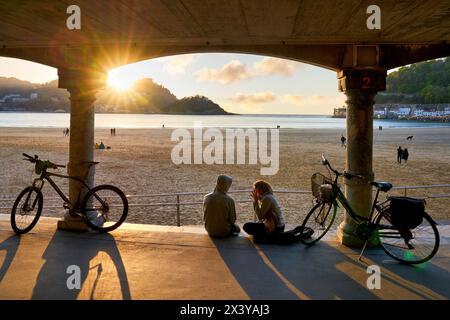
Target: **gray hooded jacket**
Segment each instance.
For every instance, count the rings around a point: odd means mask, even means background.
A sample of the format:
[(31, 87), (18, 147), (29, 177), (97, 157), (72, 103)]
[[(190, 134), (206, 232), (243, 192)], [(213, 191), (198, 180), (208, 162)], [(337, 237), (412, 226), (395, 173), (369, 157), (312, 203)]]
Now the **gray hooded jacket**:
[(225, 237), (232, 234), (232, 226), (236, 220), (236, 213), (234, 201), (227, 193), (232, 183), (232, 177), (224, 175), (220, 175), (217, 180), (217, 184), (214, 192), (208, 194), (204, 197), (203, 208), (205, 228), (210, 236), (217, 237)]

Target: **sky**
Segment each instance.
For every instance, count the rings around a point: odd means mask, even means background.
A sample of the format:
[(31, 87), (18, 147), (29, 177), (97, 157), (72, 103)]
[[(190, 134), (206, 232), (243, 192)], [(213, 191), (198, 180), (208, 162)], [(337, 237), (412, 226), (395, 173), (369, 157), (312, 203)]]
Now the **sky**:
[[(127, 89), (135, 80), (145, 77), (151, 78), (168, 89), (179, 98), (196, 95), (203, 95), (209, 98), (227, 111), (234, 113), (247, 114), (332, 114), (334, 108), (342, 106), (345, 100), (344, 94), (338, 91), (338, 83), (335, 72), (322, 68), (289, 60), (255, 55), (239, 54), (210, 53), (181, 55), (148, 60), (120, 67), (109, 71), (108, 83), (120, 89)], [(22, 60), (6, 58), (0, 58), (0, 76), (7, 77), (12, 77), (36, 83), (43, 83), (51, 81), (57, 78), (57, 70), (50, 67)]]

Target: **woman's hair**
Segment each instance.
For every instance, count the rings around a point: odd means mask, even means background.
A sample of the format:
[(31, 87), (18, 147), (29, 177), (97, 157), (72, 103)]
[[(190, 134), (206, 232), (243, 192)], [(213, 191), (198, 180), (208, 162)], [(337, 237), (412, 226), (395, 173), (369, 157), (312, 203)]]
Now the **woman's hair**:
[(268, 193), (273, 193), (273, 190), (269, 183), (266, 183), (268, 182), (262, 180), (258, 180), (253, 184), (253, 188), (260, 190), (264, 194), (270, 192)]

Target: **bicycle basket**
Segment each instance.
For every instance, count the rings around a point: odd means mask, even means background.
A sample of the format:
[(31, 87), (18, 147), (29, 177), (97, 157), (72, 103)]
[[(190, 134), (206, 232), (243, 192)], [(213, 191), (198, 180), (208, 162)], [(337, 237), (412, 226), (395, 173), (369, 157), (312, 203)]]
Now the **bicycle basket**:
[(425, 205), (424, 200), (420, 199), (416, 199), (407, 197), (390, 197), (390, 216), (392, 225), (399, 228), (406, 229), (414, 229), (422, 223), (425, 210)]
[[(333, 194), (332, 192), (332, 188), (330, 189), (332, 183), (331, 179), (327, 177), (320, 173), (314, 173), (311, 178), (312, 195), (316, 198), (322, 199), (322, 197), (325, 197), (324, 201), (327, 198), (332, 198)], [(330, 187), (326, 186), (329, 185)]]

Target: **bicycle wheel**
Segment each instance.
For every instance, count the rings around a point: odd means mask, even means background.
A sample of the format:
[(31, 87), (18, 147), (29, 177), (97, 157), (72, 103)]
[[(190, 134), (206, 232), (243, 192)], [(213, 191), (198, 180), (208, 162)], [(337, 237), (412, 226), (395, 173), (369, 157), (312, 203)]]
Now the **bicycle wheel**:
[[(303, 243), (307, 245), (311, 245), (315, 243), (321, 239), (328, 231), (333, 223), (336, 215), (337, 210), (337, 206), (332, 203), (319, 202), (313, 207), (306, 217), (302, 224), (302, 233), (300, 238)], [(309, 228), (313, 230), (313, 234), (309, 237), (304, 237), (303, 232)], [(335, 209), (331, 210), (333, 206)]]
[(128, 212), (128, 202), (124, 193), (117, 187), (109, 185), (100, 185), (92, 189), (87, 193), (82, 202), (81, 209), (85, 214), (84, 219), (87, 225), (92, 229), (99, 232), (109, 232), (119, 227), (126, 219)]
[(391, 257), (403, 263), (410, 264), (419, 264), (428, 261), (435, 255), (438, 250), (440, 242), (439, 231), (429, 215), (425, 213), (422, 224), (412, 230), (406, 229), (401, 229), (393, 226), (388, 216), (381, 214), (377, 220), (378, 230), (378, 237), (383, 250)]
[(38, 221), (42, 211), (43, 205), (43, 196), (41, 191), (37, 187), (31, 186), (24, 189), (18, 196), (13, 206), (11, 213), (11, 224), (12, 228), (16, 234), (23, 234), (29, 232), (35, 226)]

